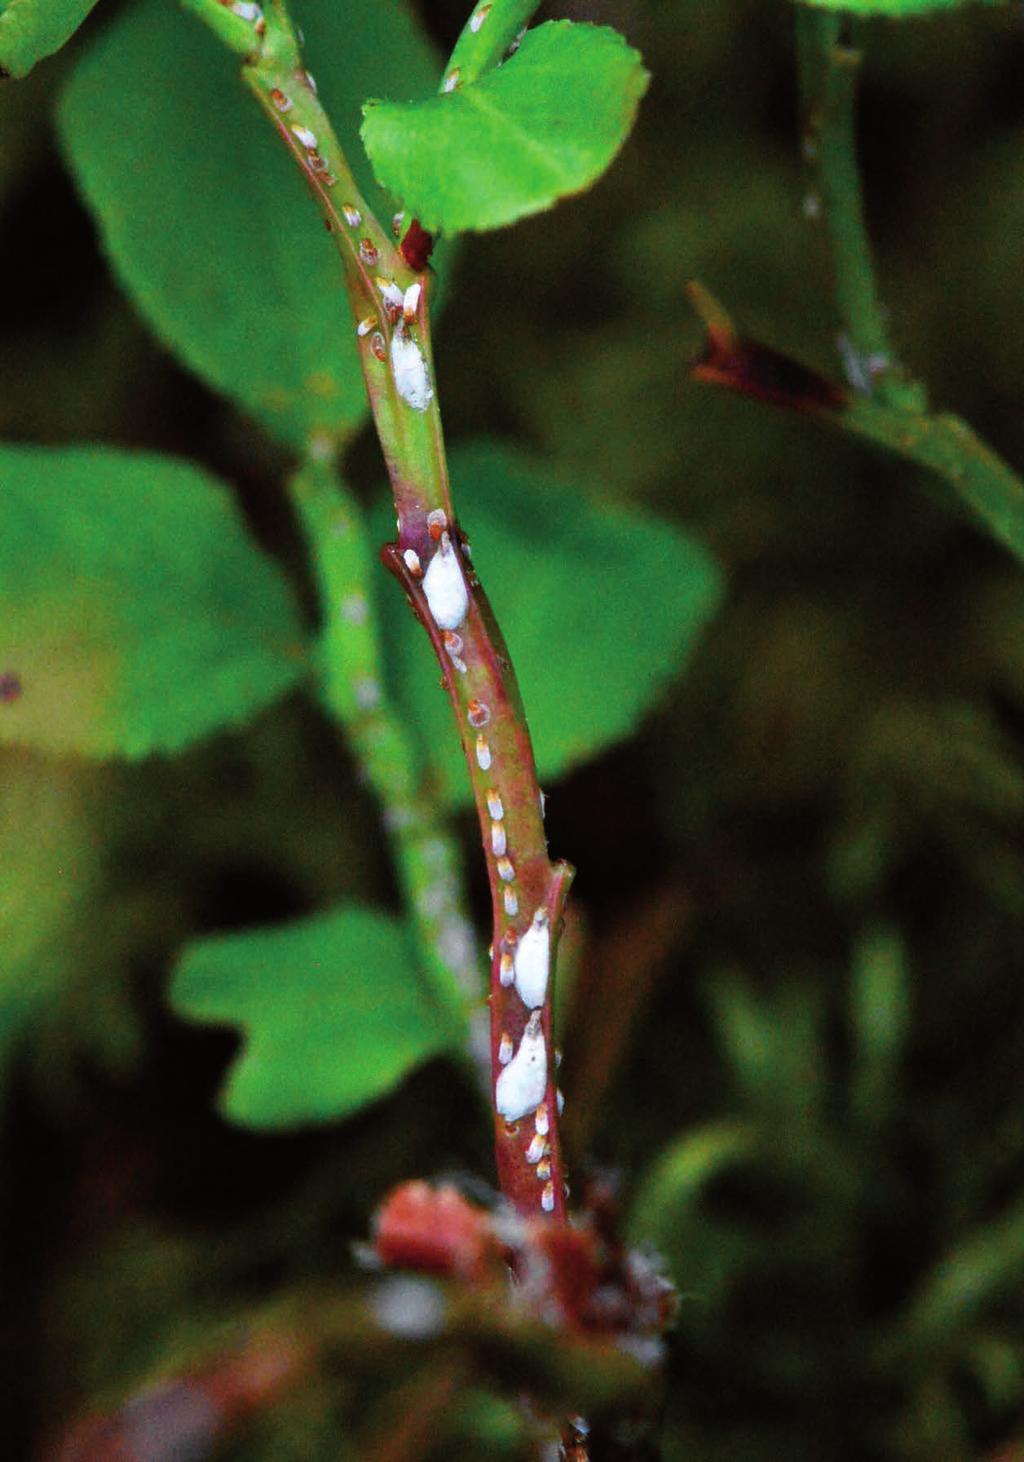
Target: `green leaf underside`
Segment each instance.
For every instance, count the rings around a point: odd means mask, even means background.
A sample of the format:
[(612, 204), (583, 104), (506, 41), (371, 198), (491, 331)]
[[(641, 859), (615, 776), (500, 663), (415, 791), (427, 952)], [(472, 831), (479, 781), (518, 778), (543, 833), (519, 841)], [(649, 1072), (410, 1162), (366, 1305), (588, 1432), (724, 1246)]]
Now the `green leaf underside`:
[[(192, 370), (254, 414), (268, 430), (289, 444), (301, 446), (314, 431), (342, 438), (359, 424), (366, 411), (365, 393), (348, 312), (341, 262), (294, 163), (240, 82), (238, 59), (222, 49), (201, 24), (170, 0), (143, 0), (125, 9), (82, 59), (62, 99), (58, 118), (63, 145), (87, 202), (97, 218), (112, 265), (150, 325)], [(347, 7), (332, 0), (307, 0), (294, 8), (306, 35), (306, 56), (360, 185), (382, 217), (390, 217), (392, 206), (377, 189), (357, 139), (361, 102), (371, 92), (415, 93), (436, 84), (439, 62), (397, 0), (375, 0), (352, 25)]]
[(414, 104), (371, 102), (364, 108), (363, 139), (379, 180), (430, 228), (448, 231), (493, 229), (552, 206), (559, 198), (587, 189), (607, 169), (627, 137), (649, 78), (638, 53), (609, 28), (558, 20), (529, 31), (511, 60), (474, 83)]
[(70, 38), (89, 14), (98, 0), (0, 0), (0, 70), (18, 78), (25, 76), (36, 64), (61, 48)]
[(800, 0), (813, 8), (865, 15), (880, 15), (898, 19), (919, 16), (933, 11), (963, 8), (968, 4), (1006, 5), (1007, 0)]
[[(670, 525), (638, 511), (598, 507), (526, 459), (492, 442), (456, 447), (451, 454), (453, 492), (463, 528), (470, 536), (475, 564), (504, 631), (523, 694), (541, 781), (550, 780), (630, 733), (671, 677), (677, 674), (722, 595), (722, 579), (718, 567), (702, 547)], [(447, 801), (453, 804), (468, 799), (469, 785), (447, 696), (438, 688), (438, 671), (422, 632), (391, 585), (386, 585), (381, 610), (392, 658), (393, 693), (428, 746)], [(393, 536), (393, 510), (382, 502), (373, 525), (381, 538)]]
[(0, 674), (16, 678), (17, 688), (0, 701), (0, 740), (57, 752), (76, 752), (99, 758), (176, 750), (222, 727), (242, 721), (281, 694), (307, 670), (296, 611), (278, 573), (248, 539), (227, 490), (196, 467), (157, 456), (94, 448), (53, 449), (9, 446), (0, 448)]
[(246, 1041), (230, 1072), (221, 1103), (227, 1116), (248, 1127), (279, 1128), (343, 1118), (387, 1093), (418, 1064), (457, 1045), (461, 1035), (428, 1000), (418, 979), (413, 948), (400, 921), (365, 909), (350, 906), (269, 930), (225, 935), (200, 940), (187, 947), (172, 977), (171, 1001), (178, 1013), (197, 1022), (238, 1026)]

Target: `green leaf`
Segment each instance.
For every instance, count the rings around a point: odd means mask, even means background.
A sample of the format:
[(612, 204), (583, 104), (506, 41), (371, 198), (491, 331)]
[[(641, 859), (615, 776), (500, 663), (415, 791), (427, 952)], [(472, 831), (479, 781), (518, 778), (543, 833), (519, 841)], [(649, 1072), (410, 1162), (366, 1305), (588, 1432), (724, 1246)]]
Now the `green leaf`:
[[(267, 429), (290, 444), (301, 446), (314, 431), (342, 438), (363, 420), (366, 403), (339, 258), (288, 154), (241, 86), (238, 62), (197, 21), (168, 0), (143, 0), (124, 10), (81, 61), (62, 99), (58, 118), (63, 145), (118, 276), (156, 332), (200, 377), (247, 408)], [(320, 91), (371, 204), (386, 217), (393, 210), (375, 186), (356, 137), (361, 100), (372, 90), (416, 91), (434, 84), (439, 68), (433, 53), (397, 0), (377, 0), (361, 9), (357, 23), (337, 0), (307, 0), (296, 9)]]
[(364, 109), (363, 139), (379, 180), (430, 228), (448, 231), (493, 229), (552, 206), (560, 198), (590, 187), (607, 169), (627, 137), (649, 78), (638, 53), (609, 28), (558, 20), (528, 32), (514, 57), (476, 82), (417, 103), (369, 102)]
[(882, 15), (897, 19), (914, 17), (933, 11), (962, 8), (969, 3), (996, 4), (1005, 5), (1008, 0), (801, 0), (814, 8), (864, 15)]
[[(724, 1223), (710, 1213), (706, 1199), (708, 1187), (722, 1174), (750, 1163), (758, 1155), (755, 1134), (740, 1123), (723, 1121), (708, 1124), (678, 1138), (660, 1155), (643, 1178), (631, 1210), (628, 1233), (633, 1242), (653, 1245), (665, 1258), (685, 1300), (696, 1292), (704, 1307), (718, 1304), (747, 1261), (751, 1242), (734, 1224)], [(688, 1307), (684, 1304), (681, 1320), (686, 1321)]]
[(40, 61), (60, 49), (75, 32), (96, 4), (96, 0), (0, 0), (0, 72), (19, 78), (24, 77)]
[(722, 1171), (746, 1160), (756, 1148), (752, 1132), (740, 1123), (725, 1121), (704, 1126), (679, 1138), (664, 1151), (646, 1175), (633, 1204), (629, 1230), (637, 1240), (648, 1240), (663, 1248), (669, 1246), (675, 1229), (682, 1221), (690, 1221), (708, 1184)]
[(786, 985), (768, 997), (758, 995), (744, 977), (724, 971), (715, 978), (710, 988), (716, 1028), (737, 1082), (750, 1106), (764, 1119), (779, 1126), (784, 1137), (800, 1140), (819, 1123), (824, 1113), (826, 1093), (825, 1050), (822, 1013), (812, 986)]
[(429, 1002), (417, 973), (415, 953), (401, 922), (363, 908), (349, 906), (274, 929), (204, 938), (187, 947), (172, 978), (171, 1001), (176, 1011), (195, 1021), (241, 1027), (246, 1042), (230, 1073), (222, 1101), (226, 1116), (249, 1127), (278, 1128), (339, 1119), (386, 1094), (417, 1064), (458, 1045), (462, 1039), (449, 1017)]
[(276, 698), (306, 671), (297, 614), (279, 574), (248, 539), (226, 488), (190, 464), (148, 454), (130, 454), (103, 448), (54, 449), (4, 446), (0, 456), (0, 741), (102, 757), (176, 750), (223, 726), (239, 723)]
[(876, 1125), (885, 1115), (893, 1094), (894, 1081), (906, 1042), (910, 1013), (910, 993), (905, 947), (898, 930), (889, 924), (872, 924), (864, 930), (855, 948), (851, 984), (850, 1019), (854, 1040), (851, 1103), (856, 1118), (865, 1125)]
[(1011, 1295), (1019, 1293), (1024, 1277), (1024, 1201), (1018, 1200), (1000, 1216), (966, 1236), (939, 1261), (925, 1278), (908, 1308), (903, 1328), (910, 1343), (924, 1347), (940, 1342), (952, 1332), (964, 1332), (991, 1306), (997, 1308)]
[[(705, 549), (672, 526), (638, 511), (599, 506), (528, 460), (494, 443), (482, 442), (453, 449), (450, 465), (461, 524), (471, 538), (474, 561), (506, 637), (527, 709), (540, 779), (551, 779), (629, 734), (666, 684), (681, 669), (722, 595), (722, 574)], [(447, 800), (458, 803), (470, 795), (448, 697), (438, 687), (438, 671), (423, 632), (391, 585), (382, 605), (396, 698), (421, 732)], [(382, 502), (374, 524), (380, 536), (393, 536), (393, 509)]]
[(5, 1074), (7, 1051), (45, 1006), (55, 1003), (71, 969), (83, 963), (80, 930), (75, 926), (82, 909), (95, 900), (101, 838), (88, 790), (81, 784), (82, 763), (56, 763), (21, 750), (5, 749), (0, 760), (3, 814), (0, 818), (0, 926), (3, 930), (3, 956), (0, 962), (0, 1080)]

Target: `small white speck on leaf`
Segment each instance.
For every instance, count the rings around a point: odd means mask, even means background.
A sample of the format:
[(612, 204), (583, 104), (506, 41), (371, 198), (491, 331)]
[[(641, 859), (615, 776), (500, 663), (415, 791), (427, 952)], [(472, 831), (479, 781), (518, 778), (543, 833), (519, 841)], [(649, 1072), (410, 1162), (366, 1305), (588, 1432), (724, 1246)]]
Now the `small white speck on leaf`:
[(355, 682), (355, 695), (357, 704), (361, 709), (368, 710), (376, 708), (381, 702), (382, 696), (381, 687), (377, 681), (369, 677), (364, 677)]
[(368, 615), (368, 601), (362, 593), (356, 593), (346, 597), (341, 601), (340, 610), (343, 619), (352, 624), (364, 624)]

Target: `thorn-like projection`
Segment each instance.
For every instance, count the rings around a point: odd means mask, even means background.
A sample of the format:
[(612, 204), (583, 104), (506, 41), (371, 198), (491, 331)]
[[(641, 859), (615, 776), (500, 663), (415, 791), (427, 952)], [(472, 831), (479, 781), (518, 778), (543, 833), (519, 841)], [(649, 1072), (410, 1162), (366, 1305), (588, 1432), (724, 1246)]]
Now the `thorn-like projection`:
[(452, 546), (449, 534), (443, 532), (439, 546), (430, 561), (423, 580), (423, 588), (432, 617), (440, 629), (456, 630), (465, 620), (469, 605), (468, 593), (458, 556)]
[(530, 926), (518, 942), (514, 958), (515, 986), (520, 997), (528, 1008), (533, 1009), (542, 1006), (546, 998), (550, 967), (550, 935), (549, 916), (546, 909), (540, 907), (535, 913)]
[(540, 1012), (535, 1011), (528, 1022), (518, 1049), (510, 1062), (499, 1075), (495, 1087), (495, 1105), (498, 1113), (511, 1123), (516, 1122), (535, 1110), (542, 1102), (547, 1083), (547, 1060), (546, 1043), (541, 1029)]

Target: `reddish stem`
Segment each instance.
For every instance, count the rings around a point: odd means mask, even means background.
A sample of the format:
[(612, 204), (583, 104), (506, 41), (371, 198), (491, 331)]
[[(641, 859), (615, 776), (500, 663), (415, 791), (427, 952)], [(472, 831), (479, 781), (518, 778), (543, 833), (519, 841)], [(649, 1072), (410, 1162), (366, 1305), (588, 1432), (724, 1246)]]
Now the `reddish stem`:
[[(399, 541), (382, 548), (382, 560), (402, 584), (413, 610), (430, 637), (454, 711), (476, 803), (492, 899), (493, 941), (491, 955), (491, 1070), (494, 1084), (508, 1064), (508, 1052), (519, 1052), (532, 1011), (509, 978), (509, 964), (539, 910), (547, 918), (553, 969), (562, 913), (574, 870), (566, 862), (551, 863), (548, 854), (532, 747), (516, 681), (504, 640), (472, 564), (467, 540), (453, 520), (442, 527), (439, 515), (432, 514), (434, 533), (446, 534), (468, 589), (468, 611), (456, 631), (441, 629), (435, 620), (423, 588), (423, 567), (441, 550), (424, 516), (404, 513)], [(551, 991), (540, 1007), (539, 1025), (545, 1042), (547, 1073), (543, 1096), (536, 1109), (511, 1122), (494, 1110), (496, 1159), (501, 1190), (520, 1212), (565, 1220), (565, 1185), (558, 1131), (558, 1096), (554, 1075)]]

